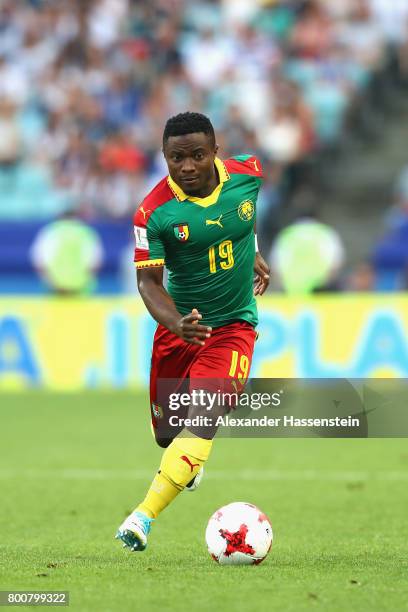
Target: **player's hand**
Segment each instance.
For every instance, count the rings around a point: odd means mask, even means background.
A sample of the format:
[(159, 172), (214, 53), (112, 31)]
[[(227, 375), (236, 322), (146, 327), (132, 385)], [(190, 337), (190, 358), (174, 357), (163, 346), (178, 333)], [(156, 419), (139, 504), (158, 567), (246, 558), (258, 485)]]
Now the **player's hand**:
[(212, 329), (213, 328), (198, 324), (202, 317), (202, 316), (197, 309), (193, 309), (191, 313), (181, 318), (176, 326), (176, 329), (172, 330), (177, 335), (185, 341), (189, 343), (202, 346), (205, 344), (205, 340), (211, 336)]
[(268, 287), (270, 278), (270, 270), (268, 265), (263, 258), (259, 252), (257, 252), (256, 255), (254, 267), (255, 276), (254, 283), (254, 295), (262, 295)]

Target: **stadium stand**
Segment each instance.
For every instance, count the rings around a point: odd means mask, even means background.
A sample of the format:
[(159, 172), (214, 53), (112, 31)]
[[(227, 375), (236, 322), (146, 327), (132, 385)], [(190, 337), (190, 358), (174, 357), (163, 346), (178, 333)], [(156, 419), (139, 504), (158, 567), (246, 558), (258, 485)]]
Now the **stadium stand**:
[[(408, 3), (403, 0), (257, 0), (250, 2), (243, 0), (152, 0), (144, 2), (127, 0), (3, 0), (0, 4), (0, 279), (2, 292), (43, 292), (41, 281), (34, 279), (28, 253), (38, 229), (71, 207), (100, 233), (106, 254), (100, 277), (99, 292), (121, 291), (120, 272), (122, 257), (130, 242), (130, 216), (135, 207), (165, 170), (158, 147), (166, 118), (185, 109), (201, 110), (213, 119), (224, 156), (241, 152), (256, 152), (264, 162), (267, 178), (259, 204), (261, 242), (268, 250), (274, 235), (290, 217), (291, 201), (305, 185), (318, 191), (321, 170), (333, 151), (340, 150), (348, 134), (370, 137), (378, 127), (370, 118), (380, 108), (387, 109), (389, 91), (405, 85), (408, 73)], [(378, 247), (373, 263), (382, 271), (394, 257), (385, 244)], [(383, 288), (401, 288), (405, 283), (393, 280), (382, 283)], [(390, 234), (391, 252), (401, 238)]]

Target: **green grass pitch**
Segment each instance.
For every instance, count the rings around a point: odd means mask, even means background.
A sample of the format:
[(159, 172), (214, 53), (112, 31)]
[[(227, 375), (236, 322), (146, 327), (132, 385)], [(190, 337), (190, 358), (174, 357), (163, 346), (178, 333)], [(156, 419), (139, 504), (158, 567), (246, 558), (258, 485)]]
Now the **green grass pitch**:
[[(290, 611), (315, 610), (329, 611), (408, 610), (408, 452), (406, 440), (263, 439), (259, 440), (217, 439), (200, 489), (193, 494), (184, 493), (156, 520), (145, 553), (128, 553), (113, 537), (117, 526), (142, 497), (159, 463), (161, 450), (154, 445), (149, 426), (146, 394), (92, 392), (74, 395), (31, 393), (0, 396), (1, 448), (0, 481), (0, 589), (70, 590), (70, 609), (82, 611), (221, 610), (246, 612), (268, 610)], [(275, 536), (271, 554), (261, 566), (223, 567), (214, 563), (205, 549), (204, 532), (209, 515), (222, 504), (239, 500), (253, 502), (270, 516)]]

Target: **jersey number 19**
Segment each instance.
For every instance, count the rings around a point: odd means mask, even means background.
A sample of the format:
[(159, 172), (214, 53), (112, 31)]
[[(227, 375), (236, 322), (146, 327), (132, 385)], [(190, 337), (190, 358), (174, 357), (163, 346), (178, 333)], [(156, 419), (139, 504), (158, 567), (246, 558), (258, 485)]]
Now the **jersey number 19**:
[(217, 261), (216, 254), (218, 250), (219, 266), (222, 270), (228, 270), (234, 266), (233, 246), (231, 240), (225, 240), (218, 245), (218, 249), (216, 246), (211, 246), (208, 253), (209, 257), (209, 263), (210, 273), (217, 273)]

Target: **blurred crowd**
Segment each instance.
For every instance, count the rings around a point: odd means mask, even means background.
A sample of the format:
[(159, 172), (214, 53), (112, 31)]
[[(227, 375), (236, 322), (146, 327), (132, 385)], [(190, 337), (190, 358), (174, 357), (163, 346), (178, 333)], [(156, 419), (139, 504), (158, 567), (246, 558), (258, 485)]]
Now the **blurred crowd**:
[(349, 110), (385, 63), (392, 48), (403, 72), (408, 70), (408, 3), (403, 0), (285, 0), (281, 1), (243, 0), (152, 0), (145, 2), (126, 0), (0, 0), (0, 216), (4, 218), (29, 218), (53, 215), (74, 203), (85, 217), (126, 217), (165, 169), (159, 150), (163, 126), (168, 116), (190, 108), (208, 113), (216, 127), (224, 156), (250, 150), (260, 154), (267, 167), (268, 184), (264, 194), (266, 211), (278, 203), (283, 170), (291, 166), (284, 180), (296, 183), (297, 162), (340, 138)]
[(401, 81), (408, 77), (408, 1), (402, 0), (151, 0), (0, 0), (0, 219), (46, 219), (76, 208), (83, 219), (126, 219), (157, 180), (167, 173), (159, 147), (166, 118), (187, 109), (207, 113), (214, 123), (223, 157), (248, 151), (258, 154), (265, 165), (266, 180), (259, 204), (260, 224), (272, 233), (274, 213), (303, 182), (310, 172), (310, 160), (336, 146), (366, 100), (386, 92), (386, 67), (393, 65)]

